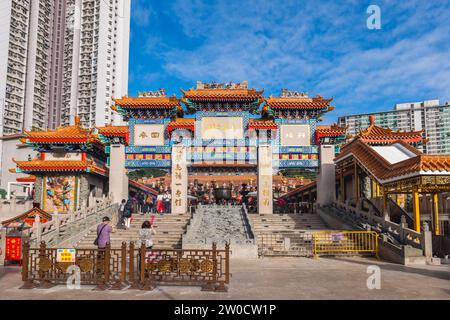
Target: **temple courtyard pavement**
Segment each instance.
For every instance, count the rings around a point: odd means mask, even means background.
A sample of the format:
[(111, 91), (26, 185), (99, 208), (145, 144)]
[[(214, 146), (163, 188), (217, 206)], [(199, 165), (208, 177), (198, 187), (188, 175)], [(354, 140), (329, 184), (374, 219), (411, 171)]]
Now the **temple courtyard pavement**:
[[(24, 290), (18, 289), (22, 285), (19, 266), (0, 267), (0, 299), (86, 299), (90, 300), (97, 299), (103, 300), (110, 299), (132, 299), (136, 300), (183, 299), (191, 300), (204, 299), (220, 300), (235, 299), (378, 299), (443, 299), (450, 300), (450, 265), (426, 265), (404, 266), (381, 261), (374, 258), (352, 257), (310, 259), (310, 258), (268, 257), (256, 260), (231, 260), (231, 281), (228, 293), (218, 293), (202, 292), (199, 287), (159, 286), (153, 291), (127, 290), (117, 291), (113, 290), (101, 291), (92, 291), (93, 286), (82, 286), (80, 290), (69, 289), (62, 285), (57, 286), (50, 289), (38, 289)], [(381, 273), (380, 289), (367, 289), (367, 279), (373, 274), (368, 272), (368, 266), (379, 266)]]

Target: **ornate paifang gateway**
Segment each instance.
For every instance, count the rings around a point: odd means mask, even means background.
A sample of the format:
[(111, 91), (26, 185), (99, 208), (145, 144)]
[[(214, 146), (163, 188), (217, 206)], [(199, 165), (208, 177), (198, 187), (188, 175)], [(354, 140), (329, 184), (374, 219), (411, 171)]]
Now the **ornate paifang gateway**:
[(237, 83), (204, 83), (198, 81), (196, 87), (188, 90), (181, 90), (184, 95), (180, 98), (166, 96), (164, 89), (141, 93), (136, 98), (126, 97), (115, 99), (114, 109), (123, 115), (124, 119), (129, 121), (128, 137), (124, 128), (103, 127), (99, 129), (99, 138), (105, 143), (123, 142), (127, 143), (126, 152), (126, 166), (130, 168), (147, 167), (170, 167), (171, 147), (175, 142), (190, 146), (189, 161), (193, 163), (214, 163), (219, 162), (256, 164), (257, 155), (255, 150), (249, 152), (249, 147), (256, 147), (259, 143), (272, 144), (274, 166), (284, 168), (295, 167), (318, 168), (318, 144), (340, 144), (345, 138), (346, 128), (322, 126), (316, 131), (316, 123), (321, 120), (320, 116), (334, 108), (330, 105), (331, 99), (325, 99), (319, 96), (310, 99), (306, 93), (293, 92), (283, 89), (279, 97), (263, 98), (263, 90), (249, 88), (247, 82)]

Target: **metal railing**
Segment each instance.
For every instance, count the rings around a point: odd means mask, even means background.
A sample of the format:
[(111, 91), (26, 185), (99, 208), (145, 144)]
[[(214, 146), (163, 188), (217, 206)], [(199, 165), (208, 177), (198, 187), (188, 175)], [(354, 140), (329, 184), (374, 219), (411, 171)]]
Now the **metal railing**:
[(269, 232), (259, 233), (257, 238), (258, 250), (259, 256), (296, 256), (309, 257), (313, 256), (313, 241), (312, 232), (308, 231), (275, 231)]
[(334, 255), (357, 254), (359, 255), (364, 254), (372, 254), (378, 257), (378, 234), (373, 231), (322, 231), (313, 233), (314, 255), (316, 257), (320, 255)]
[(104, 290), (108, 289), (119, 290), (126, 287), (130, 289), (153, 290), (156, 284), (194, 285), (202, 286), (202, 291), (227, 291), (227, 286), (230, 281), (230, 247), (227, 243), (224, 250), (218, 250), (216, 244), (213, 244), (211, 249), (174, 250), (148, 249), (143, 244), (137, 249), (132, 241), (129, 246), (123, 241), (121, 248), (112, 249), (108, 243), (105, 249), (74, 249), (74, 262), (58, 262), (58, 248), (48, 248), (45, 242), (41, 242), (39, 248), (31, 248), (27, 241), (23, 249), (22, 279), (24, 283), (21, 289), (42, 288), (49, 288), (59, 284), (68, 284), (73, 271), (73, 266), (78, 269), (79, 285), (96, 285), (95, 290)]

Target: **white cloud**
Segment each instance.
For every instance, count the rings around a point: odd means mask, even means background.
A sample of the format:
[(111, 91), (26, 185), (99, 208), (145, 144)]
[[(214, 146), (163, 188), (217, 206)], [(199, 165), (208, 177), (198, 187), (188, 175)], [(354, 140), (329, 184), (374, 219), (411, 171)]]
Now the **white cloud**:
[(151, 39), (147, 45), (148, 52), (157, 45), (162, 49), (158, 55), (162, 62), (162, 67), (167, 76), (195, 83), (196, 80), (235, 81), (249, 80), (250, 85), (260, 88), (266, 88), (267, 93), (276, 93), (283, 87), (308, 91), (312, 95), (335, 96), (334, 103), (337, 107), (334, 115), (361, 111), (370, 107), (388, 109), (396, 102), (439, 97), (443, 100), (450, 100), (450, 46), (448, 18), (450, 7), (446, 1), (414, 2), (380, 1), (383, 29), (378, 31), (366, 29), (366, 11), (359, 1), (348, 1), (343, 4), (308, 1), (192, 1), (178, 0), (170, 9), (174, 19), (181, 27), (186, 47), (167, 46), (162, 39)]

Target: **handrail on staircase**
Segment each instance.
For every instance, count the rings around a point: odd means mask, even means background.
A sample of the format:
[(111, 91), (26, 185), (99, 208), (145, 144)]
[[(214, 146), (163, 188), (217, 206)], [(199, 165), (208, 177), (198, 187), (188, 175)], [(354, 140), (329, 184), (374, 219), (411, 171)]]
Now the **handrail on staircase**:
[(112, 220), (113, 224), (117, 220), (118, 210), (118, 204), (112, 202), (112, 198), (108, 197), (104, 197), (101, 201), (90, 207), (84, 208), (74, 211), (68, 211), (67, 213), (59, 214), (52, 214), (52, 220), (42, 223), (40, 222), (40, 218), (37, 214), (33, 227), (29, 229), (28, 240), (32, 245), (36, 245), (44, 241), (50, 245), (57, 245), (60, 243), (86, 231), (100, 222), (102, 217), (107, 216)]

